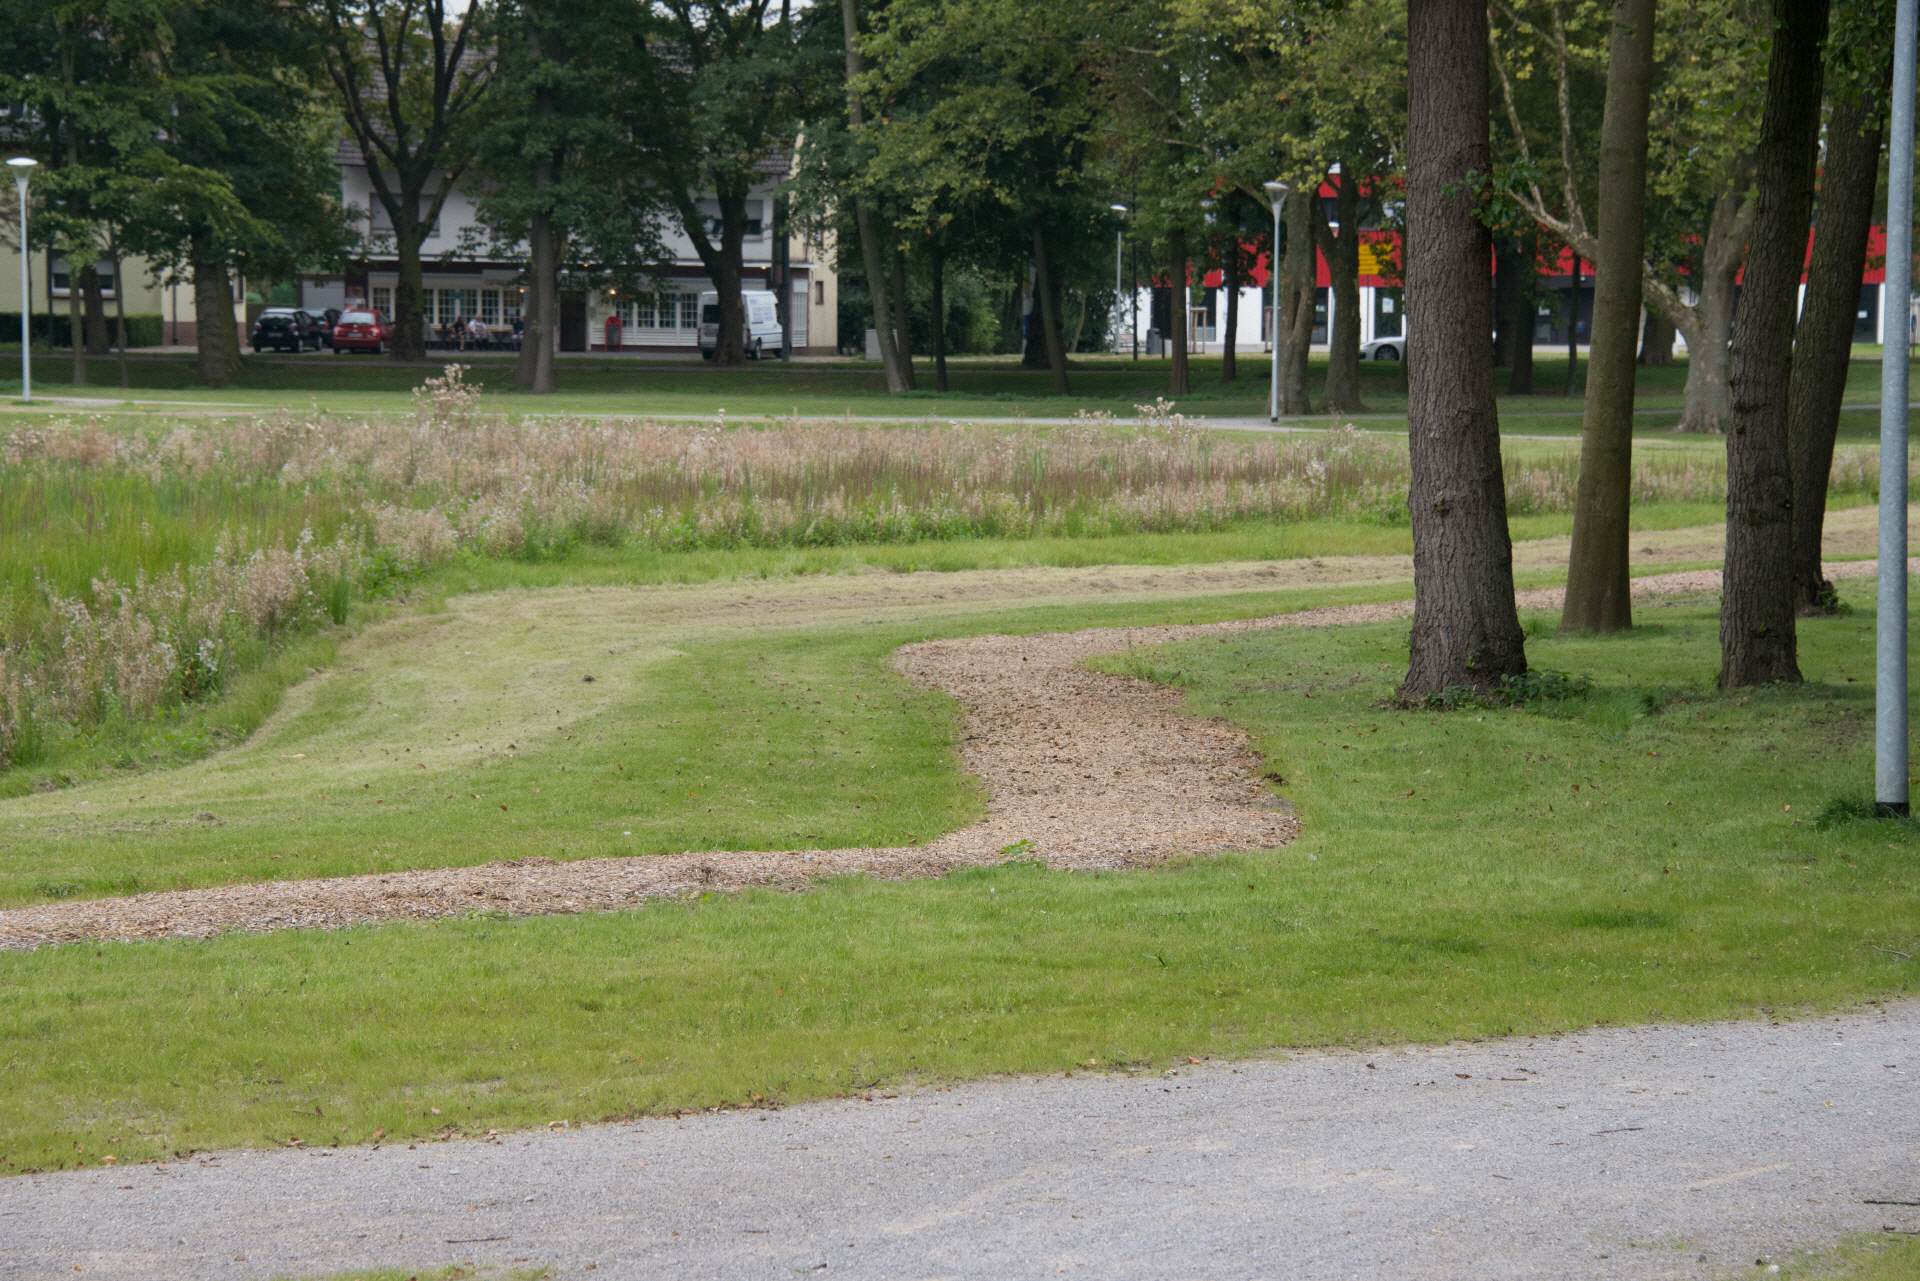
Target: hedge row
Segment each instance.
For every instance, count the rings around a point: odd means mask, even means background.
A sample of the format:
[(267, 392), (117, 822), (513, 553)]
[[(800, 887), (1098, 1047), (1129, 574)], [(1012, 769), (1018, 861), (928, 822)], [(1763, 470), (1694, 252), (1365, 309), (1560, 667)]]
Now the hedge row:
[[(71, 347), (71, 318), (65, 314), (50, 315), (35, 313), (31, 318), (31, 333), (34, 344), (62, 348)], [(164, 342), (164, 318), (158, 314), (131, 313), (126, 316), (127, 341), (129, 348), (161, 346)], [(0, 343), (18, 344), (20, 332), (20, 315), (16, 312), (0, 312)], [(116, 319), (110, 310), (107, 319), (107, 331), (111, 342)]]

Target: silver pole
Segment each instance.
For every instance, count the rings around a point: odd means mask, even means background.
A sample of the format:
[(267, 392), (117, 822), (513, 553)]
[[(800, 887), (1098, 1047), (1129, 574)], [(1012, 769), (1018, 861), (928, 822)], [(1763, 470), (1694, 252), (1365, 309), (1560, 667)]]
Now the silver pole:
[(1888, 183), (1885, 326), (1881, 378), (1879, 519), (1878, 524), (1875, 757), (1876, 810), (1885, 815), (1905, 815), (1909, 808), (1908, 666), (1907, 662), (1908, 600), (1907, 547), (1908, 456), (1907, 439), (1912, 281), (1911, 276), (1916, 68), (1916, 0), (1898, 0)]
[(1273, 230), (1270, 242), (1269, 265), (1270, 308), (1269, 335), (1271, 355), (1270, 399), (1270, 421), (1277, 423), (1279, 414), (1280, 352), (1280, 245), (1282, 197), (1272, 200)]
[(30, 345), (30, 308), (27, 303), (30, 283), (28, 224), (27, 178), (23, 174), (16, 179), (20, 209), (21, 345), (22, 403), (31, 402)]

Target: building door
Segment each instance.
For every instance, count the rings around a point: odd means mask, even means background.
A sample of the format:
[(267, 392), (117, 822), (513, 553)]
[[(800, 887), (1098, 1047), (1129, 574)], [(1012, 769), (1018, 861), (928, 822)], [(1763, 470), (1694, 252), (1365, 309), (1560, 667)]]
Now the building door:
[(567, 291), (562, 293), (559, 301), (560, 321), (560, 350), (564, 352), (584, 352), (588, 350), (587, 303), (584, 291)]

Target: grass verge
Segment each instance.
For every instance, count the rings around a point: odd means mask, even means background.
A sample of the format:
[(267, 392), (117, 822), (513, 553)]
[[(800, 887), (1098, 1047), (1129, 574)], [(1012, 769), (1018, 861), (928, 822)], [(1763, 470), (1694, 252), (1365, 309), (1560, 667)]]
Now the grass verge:
[[(1146, 1067), (1188, 1055), (1242, 1055), (1292, 1047), (1543, 1033), (1596, 1024), (1724, 1018), (1840, 1005), (1920, 990), (1919, 828), (1872, 821), (1813, 822), (1824, 806), (1870, 777), (1871, 613), (1808, 621), (1801, 630), (1806, 687), (1714, 694), (1716, 612), (1700, 603), (1642, 608), (1638, 632), (1604, 640), (1532, 639), (1535, 665), (1590, 677), (1591, 690), (1516, 707), (1439, 713), (1394, 711), (1384, 701), (1404, 666), (1404, 626), (1248, 634), (1173, 646), (1134, 670), (1180, 684), (1193, 710), (1247, 725), (1307, 826), (1291, 848), (1124, 875), (1067, 875), (1016, 865), (905, 885), (841, 879), (804, 894), (754, 893), (573, 918), (496, 919), (140, 945), (74, 946), (0, 957), (0, 1034), (9, 1088), (0, 1098), (0, 1168), (17, 1171), (237, 1145), (361, 1142), (808, 1098), (1007, 1072)], [(1173, 610), (1105, 610), (1109, 622)]]

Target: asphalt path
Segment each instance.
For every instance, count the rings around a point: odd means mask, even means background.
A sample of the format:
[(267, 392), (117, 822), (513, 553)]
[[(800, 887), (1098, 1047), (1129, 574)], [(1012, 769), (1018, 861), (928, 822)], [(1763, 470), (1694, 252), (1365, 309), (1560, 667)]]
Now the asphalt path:
[(1308, 1054), (1285, 1060), (1003, 1081), (886, 1097), (419, 1145), (242, 1153), (0, 1181), (0, 1278), (201, 1278), (306, 1276), (368, 1266), (547, 1264), (562, 1278), (1154, 1278), (1393, 1278), (1397, 1281), (1717, 1277), (1852, 1233), (1920, 1228), (1920, 1002), (1793, 1022), (1623, 1029), (1439, 1048)]

